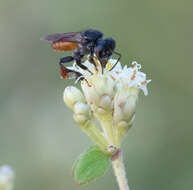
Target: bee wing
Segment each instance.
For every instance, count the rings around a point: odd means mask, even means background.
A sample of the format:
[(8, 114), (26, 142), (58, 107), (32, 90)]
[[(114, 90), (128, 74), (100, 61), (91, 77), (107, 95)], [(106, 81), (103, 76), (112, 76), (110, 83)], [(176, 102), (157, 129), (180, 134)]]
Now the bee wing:
[(71, 42), (80, 43), (81, 41), (81, 33), (79, 32), (70, 32), (68, 33), (58, 33), (44, 36), (41, 38), (39, 39), (41, 40), (45, 40), (53, 42), (59, 41), (64, 42)]

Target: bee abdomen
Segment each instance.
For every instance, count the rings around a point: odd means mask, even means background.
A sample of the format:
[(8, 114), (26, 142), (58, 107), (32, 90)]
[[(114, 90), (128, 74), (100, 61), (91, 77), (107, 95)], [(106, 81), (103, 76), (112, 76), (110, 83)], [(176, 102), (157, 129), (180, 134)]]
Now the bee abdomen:
[(66, 42), (56, 41), (58, 42), (54, 42), (52, 43), (52, 47), (54, 50), (61, 51), (71, 51), (77, 48), (78, 46), (78, 44), (76, 43), (70, 42)]

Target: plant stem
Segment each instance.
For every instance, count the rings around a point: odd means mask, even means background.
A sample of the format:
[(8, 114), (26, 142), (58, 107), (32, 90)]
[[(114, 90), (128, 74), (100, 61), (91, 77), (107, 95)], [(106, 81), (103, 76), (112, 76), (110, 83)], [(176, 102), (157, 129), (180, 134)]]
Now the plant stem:
[(98, 116), (98, 120), (100, 121), (102, 129), (104, 133), (105, 137), (108, 142), (109, 145), (114, 145), (114, 134), (112, 124), (112, 118), (111, 114), (108, 114), (102, 117)]
[(112, 156), (112, 164), (114, 171), (117, 181), (117, 182), (119, 186), (119, 190), (129, 190), (128, 182), (127, 181), (125, 169), (122, 158), (122, 154), (120, 150), (118, 151), (116, 152), (118, 153), (114, 153), (116, 154)]
[(111, 126), (113, 125), (111, 123), (107, 121), (108, 122), (104, 121), (103, 120), (101, 127), (102, 125), (102, 128), (104, 132), (104, 134), (107, 140), (109, 145), (114, 145), (114, 141), (113, 143), (114, 140), (113, 131)]
[(81, 126), (81, 129), (90, 137), (92, 141), (100, 147), (103, 151), (103, 152), (107, 152), (107, 150), (108, 144), (106, 140), (99, 130), (95, 125), (93, 121), (91, 120), (89, 123), (84, 126)]

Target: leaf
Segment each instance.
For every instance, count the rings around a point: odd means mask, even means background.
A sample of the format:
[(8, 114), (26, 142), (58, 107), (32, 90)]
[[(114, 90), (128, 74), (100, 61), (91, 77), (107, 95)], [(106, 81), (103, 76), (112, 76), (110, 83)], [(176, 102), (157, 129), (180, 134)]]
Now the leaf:
[(102, 152), (99, 147), (95, 145), (89, 148), (79, 156), (79, 157), (75, 162), (73, 166), (73, 171), (75, 179), (79, 184), (84, 184), (96, 179), (96, 178), (101, 176), (106, 172), (110, 165), (110, 160), (109, 156)]

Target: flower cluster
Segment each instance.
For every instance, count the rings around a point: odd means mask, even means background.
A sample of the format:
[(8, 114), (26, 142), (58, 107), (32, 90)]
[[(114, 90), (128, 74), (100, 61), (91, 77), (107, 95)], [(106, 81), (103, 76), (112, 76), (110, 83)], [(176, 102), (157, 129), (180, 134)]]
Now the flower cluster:
[(0, 169), (0, 190), (12, 190), (13, 186), (14, 173), (11, 167), (7, 165), (3, 165), (5, 166), (1, 166)]
[[(91, 64), (88, 60), (83, 63), (91, 72), (89, 72), (78, 67), (74, 63), (73, 67), (68, 67), (68, 69), (81, 73), (81, 84), (82, 92), (75, 87), (70, 86), (65, 89), (64, 94), (64, 101), (69, 108), (74, 112), (74, 118), (78, 125), (82, 126), (87, 134), (98, 144), (107, 151), (111, 151), (109, 147), (120, 147), (121, 142), (123, 138), (132, 124), (135, 116), (136, 103), (141, 89), (146, 96), (148, 94), (147, 85), (151, 80), (146, 80), (146, 74), (140, 71), (141, 65), (136, 62), (132, 62), (132, 67), (121, 66), (120, 61), (116, 64), (117, 60), (113, 59), (110, 59), (105, 68), (101, 68), (99, 61), (95, 59), (96, 65)], [(99, 122), (102, 129), (102, 132), (97, 129), (95, 119)], [(88, 131), (88, 126), (92, 127), (92, 132)], [(112, 70), (112, 68), (115, 63), (116, 65)], [(95, 135), (95, 138), (92, 137)], [(101, 144), (98, 142), (101, 141)]]

